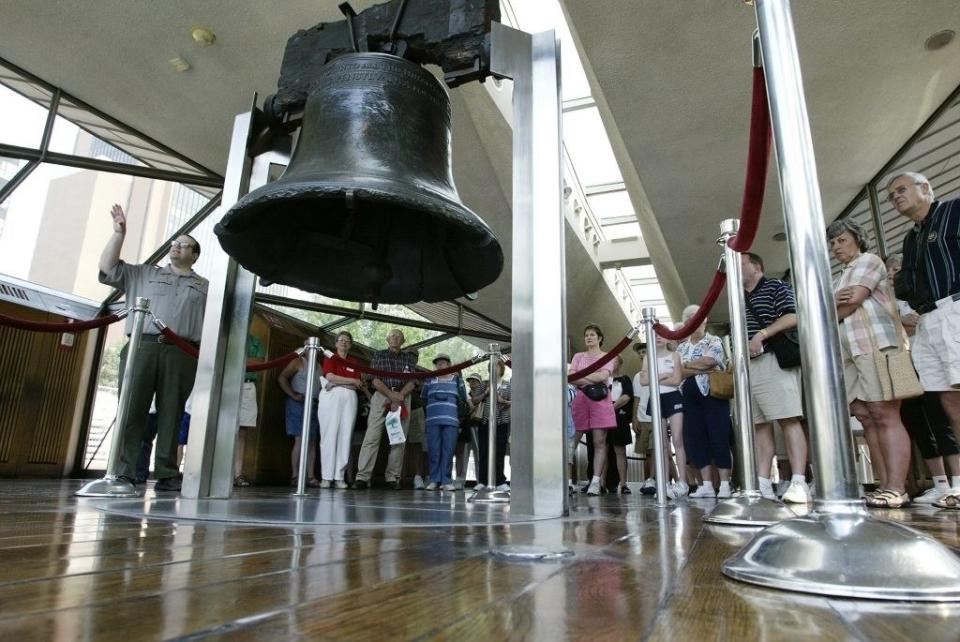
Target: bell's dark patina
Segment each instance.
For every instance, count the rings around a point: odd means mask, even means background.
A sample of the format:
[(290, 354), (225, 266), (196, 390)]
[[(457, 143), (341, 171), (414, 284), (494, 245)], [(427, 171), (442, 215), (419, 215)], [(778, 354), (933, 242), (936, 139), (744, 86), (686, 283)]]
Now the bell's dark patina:
[(503, 251), (487, 225), (460, 201), (452, 178), (450, 151), (451, 116), (449, 98), (443, 85), (417, 64), (387, 53), (343, 54), (322, 67), (306, 102), (298, 144), (286, 172), (276, 181), (252, 192), (237, 202), (214, 228), (224, 249), (244, 267), (270, 281), (344, 300), (390, 303), (447, 300), (475, 292), (495, 281), (503, 269)]

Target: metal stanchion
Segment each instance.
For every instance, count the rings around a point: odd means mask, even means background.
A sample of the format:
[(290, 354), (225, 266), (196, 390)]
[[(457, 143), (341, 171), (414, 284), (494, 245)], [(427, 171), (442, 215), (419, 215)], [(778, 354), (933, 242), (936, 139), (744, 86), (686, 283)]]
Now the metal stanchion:
[(668, 474), (665, 439), (663, 425), (659, 391), (659, 372), (656, 348), (656, 334), (653, 327), (656, 322), (655, 307), (644, 307), (642, 311), (642, 318), (644, 326), (647, 345), (647, 354), (648, 374), (650, 393), (650, 413), (654, 439), (656, 497), (655, 506), (660, 507), (670, 506), (667, 502), (666, 485)]
[(497, 394), (498, 366), (501, 357), (499, 344), (491, 343), (489, 349), (490, 354), (489, 365), (489, 387), (487, 394), (490, 401), (490, 408), (488, 420), (488, 436), (487, 483), (483, 489), (474, 492), (468, 501), (487, 503), (505, 503), (510, 501), (510, 491), (496, 491), (496, 441), (497, 419)]
[(301, 435), (299, 467), (297, 481), (297, 490), (295, 495), (302, 496), (306, 494), (308, 455), (310, 447), (310, 427), (313, 417), (313, 409), (316, 384), (315, 380), (317, 355), (319, 348), (319, 340), (315, 337), (309, 337), (305, 349), (307, 357), (307, 382), (304, 397), (304, 411)]
[(138, 497), (134, 484), (117, 478), (117, 470), (121, 443), (124, 437), (122, 433), (129, 413), (129, 402), (134, 369), (137, 359), (146, 316), (149, 312), (149, 299), (137, 296), (132, 312), (132, 328), (128, 344), (115, 424), (115, 432), (111, 447), (105, 476), (101, 479), (88, 482), (75, 492), (75, 496), (88, 497)]
[(761, 531), (748, 545), (724, 563), (723, 573), (735, 579), (767, 587), (824, 595), (895, 600), (960, 601), (960, 558), (940, 543), (907, 526), (872, 518), (857, 498), (857, 485), (842, 373), (837, 318), (831, 291), (830, 268), (812, 144), (789, 0), (756, 0), (756, 11), (769, 97), (792, 268), (795, 279), (807, 418), (810, 425), (813, 460), (817, 477), (814, 510), (809, 516), (786, 520)]
[(729, 309), (734, 384), (735, 420), (738, 437), (738, 446), (735, 451), (737, 457), (736, 466), (743, 474), (743, 490), (735, 496), (718, 502), (713, 511), (703, 519), (707, 522), (727, 525), (766, 526), (796, 516), (786, 505), (779, 501), (763, 498), (759, 490), (755, 457), (754, 429), (750, 393), (749, 362), (744, 296), (740, 253), (729, 247), (728, 242), (738, 232), (739, 220), (727, 219), (721, 222), (721, 235), (717, 242), (723, 244)]

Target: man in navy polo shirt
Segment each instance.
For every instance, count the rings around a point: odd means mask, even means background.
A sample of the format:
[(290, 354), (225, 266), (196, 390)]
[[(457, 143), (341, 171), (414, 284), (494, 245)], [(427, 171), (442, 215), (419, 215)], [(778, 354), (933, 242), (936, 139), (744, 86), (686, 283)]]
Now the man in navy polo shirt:
[[(932, 187), (924, 174), (905, 172), (892, 177), (887, 185), (888, 198), (898, 213), (915, 223), (904, 237), (902, 270), (895, 277), (896, 297), (906, 300), (920, 316), (916, 332), (911, 343), (912, 358), (924, 390), (938, 393), (955, 434), (960, 438), (960, 199), (936, 202)], [(954, 488), (951, 493), (933, 504), (945, 508), (960, 509), (960, 489)]]
[(773, 458), (776, 450), (772, 422), (777, 421), (781, 427), (793, 475), (782, 498), (784, 502), (802, 504), (809, 500), (809, 491), (803, 474), (806, 468), (808, 451), (806, 437), (800, 420), (803, 414), (801, 373), (799, 367), (785, 369), (781, 367), (767, 342), (778, 334), (796, 327), (797, 321), (794, 294), (790, 285), (783, 281), (766, 277), (762, 258), (754, 253), (745, 253), (741, 255), (746, 304), (746, 317), (749, 345), (750, 361), (751, 398), (756, 435), (757, 462), (760, 492), (768, 499), (776, 499), (770, 477)]

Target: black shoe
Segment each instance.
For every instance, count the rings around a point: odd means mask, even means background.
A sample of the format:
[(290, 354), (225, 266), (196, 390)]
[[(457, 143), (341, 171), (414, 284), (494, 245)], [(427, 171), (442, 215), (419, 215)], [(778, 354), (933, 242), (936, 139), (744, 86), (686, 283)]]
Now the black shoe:
[(172, 491), (179, 492), (181, 489), (181, 480), (176, 476), (159, 479), (154, 486), (154, 491)]
[(355, 490), (360, 490), (369, 489), (369, 485), (367, 481), (357, 479), (353, 483), (351, 488)]
[(629, 487), (625, 486), (621, 486), (619, 490), (620, 494), (623, 495), (632, 494), (632, 492)]
[(389, 482), (387, 483), (386, 488), (389, 490), (401, 490), (402, 488), (401, 484), (399, 480), (395, 480), (397, 481)]
[(124, 475), (119, 475), (115, 478), (119, 481), (125, 482), (135, 486), (138, 484), (144, 483), (144, 481), (136, 480)]

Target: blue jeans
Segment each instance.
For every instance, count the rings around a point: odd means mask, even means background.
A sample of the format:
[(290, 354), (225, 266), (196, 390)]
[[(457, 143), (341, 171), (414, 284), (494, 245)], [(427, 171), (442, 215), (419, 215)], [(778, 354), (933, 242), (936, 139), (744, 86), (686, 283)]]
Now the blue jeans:
[(428, 449), (429, 473), (431, 481), (440, 484), (452, 484), (452, 462), (459, 429), (458, 425), (440, 425), (427, 423), (426, 434)]

